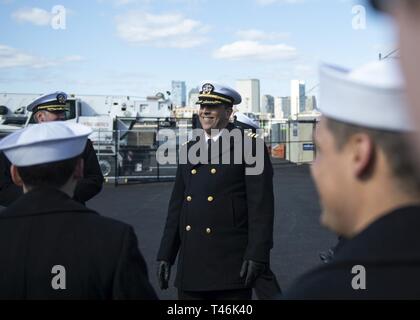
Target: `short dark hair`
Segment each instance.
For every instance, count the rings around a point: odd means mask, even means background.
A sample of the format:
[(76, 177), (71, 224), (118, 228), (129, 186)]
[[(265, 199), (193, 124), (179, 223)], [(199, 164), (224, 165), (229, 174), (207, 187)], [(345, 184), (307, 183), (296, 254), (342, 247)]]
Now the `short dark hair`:
[(73, 158), (51, 163), (22, 167), (17, 167), (17, 170), (21, 178), (25, 185), (32, 188), (45, 187), (51, 187), (60, 188), (69, 180), (75, 169), (80, 156), (78, 156)]
[(352, 135), (359, 133), (365, 133), (370, 137), (375, 145), (383, 151), (388, 161), (389, 166), (396, 179), (401, 182), (401, 188), (408, 192), (415, 192), (417, 195), (420, 191), (420, 180), (414, 160), (411, 155), (410, 149), (407, 142), (408, 140), (407, 133), (367, 128), (351, 124), (346, 123), (329, 118), (327, 118), (327, 126), (333, 135), (335, 140), (337, 149), (341, 150), (348, 141)]

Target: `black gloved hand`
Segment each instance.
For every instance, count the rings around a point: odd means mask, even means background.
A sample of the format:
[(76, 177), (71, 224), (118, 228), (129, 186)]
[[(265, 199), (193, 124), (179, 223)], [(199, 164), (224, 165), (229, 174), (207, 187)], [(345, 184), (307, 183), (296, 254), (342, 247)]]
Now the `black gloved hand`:
[(170, 266), (169, 262), (165, 261), (158, 261), (159, 263), (157, 271), (158, 281), (160, 289), (164, 290), (168, 289), (168, 282), (169, 282), (171, 266)]
[(266, 269), (266, 264), (264, 263), (257, 262), (250, 260), (245, 260), (242, 265), (240, 273), (240, 277), (243, 278), (245, 277), (245, 286), (248, 287), (254, 284), (255, 280), (260, 276), (263, 274)]

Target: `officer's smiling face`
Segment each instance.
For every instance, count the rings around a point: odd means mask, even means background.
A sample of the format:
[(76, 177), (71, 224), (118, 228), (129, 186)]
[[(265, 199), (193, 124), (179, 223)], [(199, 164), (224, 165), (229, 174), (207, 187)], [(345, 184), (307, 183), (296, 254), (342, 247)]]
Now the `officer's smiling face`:
[(229, 122), (230, 117), (232, 113), (232, 108), (221, 105), (201, 105), (199, 112), (199, 118), (202, 128), (206, 131), (207, 135), (211, 133), (211, 129), (218, 129), (220, 130), (226, 128)]

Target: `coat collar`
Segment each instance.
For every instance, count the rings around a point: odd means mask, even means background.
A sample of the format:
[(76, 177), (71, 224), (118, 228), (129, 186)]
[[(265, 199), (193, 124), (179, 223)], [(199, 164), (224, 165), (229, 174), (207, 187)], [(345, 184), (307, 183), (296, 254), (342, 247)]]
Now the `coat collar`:
[[(224, 154), (231, 151), (235, 146), (235, 143), (231, 140), (229, 144), (225, 144), (221, 143), (220, 136), (219, 139), (215, 142), (212, 143), (218, 143), (219, 145), (219, 150), (218, 154), (213, 155), (210, 161), (214, 161), (216, 159), (220, 159), (222, 156)], [(191, 144), (188, 146), (190, 147), (198, 143), (202, 143), (207, 144), (207, 140), (205, 135), (203, 132), (203, 135), (196, 141), (191, 141)], [(226, 128), (229, 132), (230, 131), (237, 128), (233, 123), (229, 123)], [(205, 165), (204, 163), (199, 163), (194, 165), (189, 165), (193, 168)], [(206, 150), (207, 146), (203, 146), (201, 150)]]
[(96, 212), (87, 208), (83, 205), (73, 200), (66, 194), (55, 188), (44, 187), (42, 188), (38, 188), (29, 192), (24, 194), (4, 210), (0, 212), (0, 218), (37, 215), (49, 214), (53, 213), (78, 212), (94, 213), (97, 214)]
[(420, 227), (420, 206), (407, 206), (395, 210), (385, 215), (374, 222), (358, 235), (351, 239), (346, 241), (344, 245), (338, 251), (334, 259), (335, 263), (354, 261), (362, 261), (375, 263), (382, 262), (394, 262), (403, 260), (407, 260), (420, 262), (420, 237), (419, 233)]

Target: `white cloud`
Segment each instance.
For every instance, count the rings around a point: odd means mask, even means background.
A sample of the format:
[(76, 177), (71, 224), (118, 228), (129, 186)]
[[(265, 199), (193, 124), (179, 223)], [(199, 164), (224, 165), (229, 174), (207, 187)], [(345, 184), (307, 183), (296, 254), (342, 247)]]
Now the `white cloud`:
[(19, 51), (13, 48), (4, 45), (0, 45), (0, 68), (16, 67), (25, 66), (31, 66), (35, 65), (40, 62), (36, 57)]
[(70, 55), (72, 56), (67, 56), (62, 59), (62, 61), (67, 62), (78, 62), (86, 60), (81, 56), (79, 55)]
[(0, 44), (0, 68), (13, 68), (17, 67), (36, 68), (44, 68), (57, 66), (66, 63), (82, 61), (83, 57), (76, 55), (68, 56), (58, 59), (48, 59), (29, 54), (8, 46)]
[(247, 29), (245, 30), (240, 30), (236, 32), (236, 34), (240, 39), (254, 41), (274, 40), (278, 40), (285, 39), (290, 37), (290, 33), (267, 32), (255, 29)]
[(22, 8), (12, 13), (12, 18), (19, 22), (23, 23), (25, 22), (33, 24), (37, 26), (45, 26), (50, 24), (52, 18), (52, 14), (49, 12), (43, 9), (37, 8)]
[(186, 18), (179, 14), (167, 14), (157, 15), (141, 12), (131, 12), (124, 15), (121, 15), (116, 18), (118, 35), (124, 40), (129, 42), (161, 47), (188, 48), (198, 46), (207, 41), (205, 35), (210, 29), (199, 21)]
[(271, 60), (286, 60), (294, 58), (297, 56), (297, 52), (296, 48), (283, 44), (275, 44), (271, 45), (263, 44), (257, 41), (237, 41), (230, 44), (225, 45), (218, 49), (214, 53), (214, 57), (218, 59), (229, 59), (233, 60), (244, 59)]

